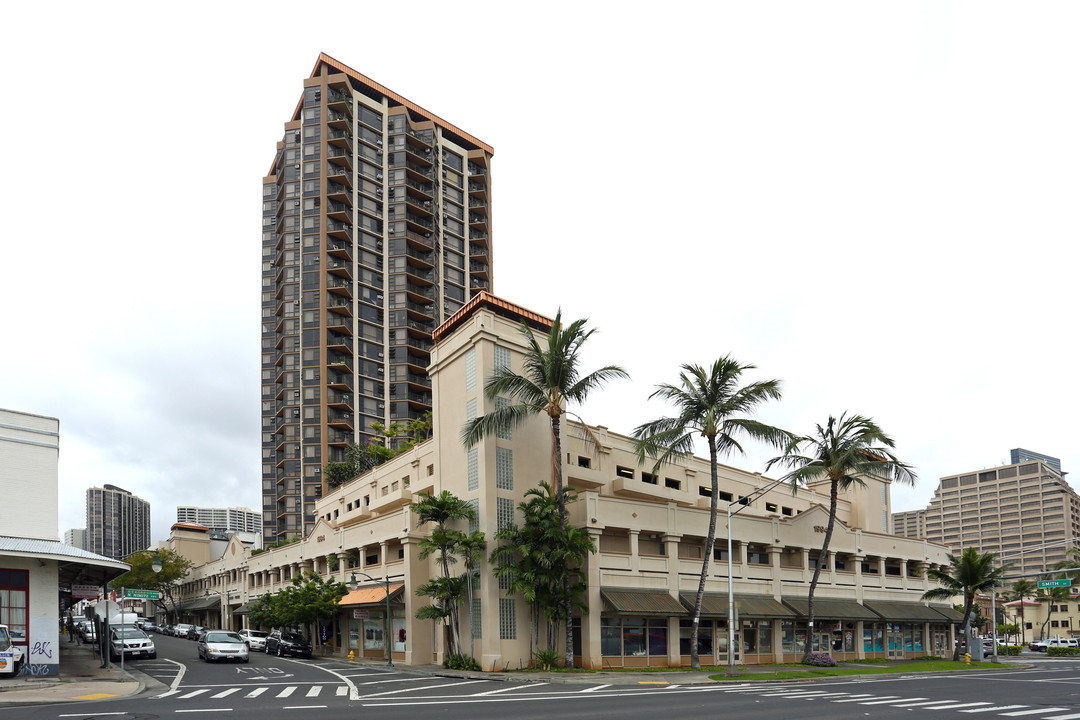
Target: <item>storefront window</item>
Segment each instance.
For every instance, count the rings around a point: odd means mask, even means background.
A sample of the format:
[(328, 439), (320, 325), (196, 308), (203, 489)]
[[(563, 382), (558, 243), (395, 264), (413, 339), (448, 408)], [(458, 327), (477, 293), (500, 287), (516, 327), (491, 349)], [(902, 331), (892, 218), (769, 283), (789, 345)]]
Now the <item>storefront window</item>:
[(601, 618), (601, 652), (603, 656), (621, 656), (622, 652), (621, 633), (620, 619), (616, 618)]
[(383, 618), (364, 618), (363, 623), (364, 644), (363, 646), (365, 650), (381, 650), (385, 648), (384, 638), (385, 628), (385, 622)]
[(756, 625), (756, 621), (744, 621), (743, 626), (744, 630), (743, 635), (744, 640), (743, 649), (744, 653), (751, 654), (756, 654), (758, 651), (758, 637)]
[(624, 619), (622, 636), (623, 640), (623, 654), (626, 656), (641, 656), (646, 654), (645, 629), (645, 621), (642, 619)]
[(923, 629), (921, 625), (916, 625), (914, 628), (914, 643), (913, 648), (915, 652), (923, 652)]
[(772, 622), (767, 620), (762, 620), (758, 622), (758, 643), (759, 653), (765, 654), (773, 652), (772, 634)]
[(652, 619), (648, 621), (648, 645), (649, 655), (654, 656), (666, 656), (667, 652), (667, 634), (668, 628), (666, 619)]
[(791, 653), (795, 652), (794, 647), (794, 627), (792, 622), (788, 621), (782, 621), (781, 628), (782, 652), (787, 653)]
[[(712, 643), (713, 633), (713, 623), (710, 621), (702, 621), (700, 625), (698, 633), (698, 655), (712, 655), (713, 651)], [(691, 655), (691, 647), (690, 642), (693, 622), (690, 620), (680, 620), (680, 655)]]
[(874, 625), (874, 648), (875, 652), (884, 652), (884, 625), (876, 622)]

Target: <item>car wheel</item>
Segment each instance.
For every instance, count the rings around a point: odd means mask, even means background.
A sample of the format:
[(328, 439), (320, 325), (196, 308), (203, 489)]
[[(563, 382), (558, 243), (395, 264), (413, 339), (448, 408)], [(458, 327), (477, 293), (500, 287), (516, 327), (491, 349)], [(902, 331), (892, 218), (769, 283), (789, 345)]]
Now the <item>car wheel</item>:
[(156, 659), (157, 657), (157, 653), (155, 652), (148, 655), (148, 659)]

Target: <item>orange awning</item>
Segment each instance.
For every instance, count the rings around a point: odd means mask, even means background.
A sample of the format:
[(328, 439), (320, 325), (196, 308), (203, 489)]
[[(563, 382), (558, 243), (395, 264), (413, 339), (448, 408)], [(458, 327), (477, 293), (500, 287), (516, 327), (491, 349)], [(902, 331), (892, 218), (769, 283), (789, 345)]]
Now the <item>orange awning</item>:
[[(360, 588), (349, 592), (339, 600), (339, 606), (371, 605), (372, 604), (385, 603), (387, 594), (385, 585), (380, 585)], [(400, 592), (404, 586), (400, 583), (389, 585), (389, 593), (392, 601), (394, 595)]]

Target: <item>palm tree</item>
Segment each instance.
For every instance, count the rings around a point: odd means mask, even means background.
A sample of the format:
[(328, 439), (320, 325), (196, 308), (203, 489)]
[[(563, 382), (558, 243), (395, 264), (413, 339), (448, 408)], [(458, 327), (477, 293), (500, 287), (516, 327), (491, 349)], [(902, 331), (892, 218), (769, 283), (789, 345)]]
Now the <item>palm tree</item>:
[(1023, 603), (1025, 596), (1031, 595), (1037, 588), (1036, 582), (1024, 579), (1020, 579), (1013, 582), (1012, 587), (1012, 594), (1014, 598), (1020, 602), (1018, 607), (1020, 632), (1021, 636), (1021, 646), (1025, 641), (1025, 634), (1024, 607)]
[(691, 455), (696, 437), (705, 437), (709, 452), (711, 485), (709, 522), (704, 553), (695, 603), (690, 642), (692, 668), (700, 668), (698, 648), (698, 632), (706, 578), (715, 540), (718, 494), (718, 456), (742, 450), (737, 437), (742, 436), (762, 440), (779, 447), (792, 439), (790, 433), (745, 417), (765, 401), (781, 399), (780, 380), (759, 381), (739, 388), (740, 375), (746, 370), (755, 369), (754, 365), (738, 363), (728, 355), (717, 360), (708, 368), (693, 364), (683, 364), (679, 385), (660, 384), (649, 397), (665, 399), (675, 405), (676, 415), (648, 422), (633, 431), (639, 463), (650, 457), (655, 460), (654, 472), (661, 465)]
[[(566, 527), (566, 511), (563, 487), (561, 430), (562, 417), (567, 413), (567, 403), (583, 403), (591, 391), (597, 389), (612, 379), (630, 377), (625, 370), (610, 364), (582, 377), (580, 366), (582, 346), (596, 330), (585, 328), (586, 319), (578, 319), (563, 329), (560, 309), (556, 315), (544, 347), (525, 322), (519, 328), (528, 346), (523, 358), (523, 373), (519, 374), (509, 367), (498, 367), (486, 381), (485, 394), (490, 401), (499, 396), (509, 396), (511, 403), (474, 419), (462, 428), (461, 440), (466, 447), (471, 447), (487, 436), (497, 435), (523, 423), (532, 416), (543, 413), (549, 417), (552, 437), (552, 470), (561, 526)], [(569, 620), (571, 605), (568, 575), (564, 587), (565, 611), (568, 617), (566, 625), (566, 667), (573, 666), (573, 628)]]
[[(793, 439), (782, 456), (769, 460), (767, 470), (777, 463), (792, 470), (780, 479), (791, 483), (793, 490), (820, 479), (828, 479), (830, 487), (830, 500), (826, 533), (808, 592), (808, 625), (813, 633), (814, 613), (814, 597), (822, 569), (827, 563), (828, 552), (835, 524), (839, 492), (848, 490), (854, 485), (866, 486), (861, 475), (913, 485), (916, 479), (914, 471), (890, 451), (896, 444), (870, 418), (842, 413), (839, 418), (829, 417), (825, 426), (817, 425), (813, 435)], [(807, 643), (808, 655), (812, 643)]]
[(457, 562), (456, 554), (467, 537), (463, 532), (448, 528), (446, 524), (459, 520), (475, 520), (476, 512), (471, 504), (444, 490), (440, 495), (422, 495), (411, 507), (418, 518), (417, 527), (430, 522), (436, 525), (430, 536), (419, 541), (420, 551), (418, 557), (423, 560), (434, 553), (442, 571), (442, 583), (427, 584), (425, 594), (435, 598), (439, 604), (439, 612), (424, 610), (424, 618), (435, 619), (437, 615), (447, 619), (451, 628), (452, 642), (457, 653), (461, 652), (458, 622), (458, 602), (461, 585), (450, 575), (450, 565)]
[(484, 533), (475, 531), (460, 539), (458, 546), (458, 551), (461, 556), (466, 573), (467, 594), (470, 622), (470, 657), (475, 658), (475, 645), (474, 647), (476, 618), (473, 609), (473, 578), (477, 575), (486, 545)]
[[(927, 571), (927, 576), (942, 586), (924, 592), (922, 600), (948, 600), (957, 595), (964, 595), (964, 611), (961, 624), (967, 643), (967, 647), (971, 647), (970, 623), (976, 594), (982, 592), (988, 592), (1004, 584), (1004, 572), (1013, 565), (1007, 564), (998, 567), (994, 565), (995, 553), (980, 553), (977, 548), (969, 547), (962, 552), (959, 558), (952, 555), (948, 555), (949, 569), (933, 568)], [(954, 648), (953, 660), (959, 660), (960, 647), (958, 643)]]

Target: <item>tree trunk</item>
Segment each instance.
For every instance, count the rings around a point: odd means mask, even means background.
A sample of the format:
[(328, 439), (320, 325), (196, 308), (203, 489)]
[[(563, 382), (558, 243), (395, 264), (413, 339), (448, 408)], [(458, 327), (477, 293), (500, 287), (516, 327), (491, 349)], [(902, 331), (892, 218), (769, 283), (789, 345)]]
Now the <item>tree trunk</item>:
[(476, 621), (473, 611), (474, 606), (473, 597), (472, 570), (469, 570), (467, 577), (467, 594), (469, 605), (469, 611), (470, 623), (469, 627), (470, 633), (470, 657), (475, 659), (475, 629), (474, 625)]
[[(690, 644), (691, 654), (691, 668), (697, 669), (701, 667), (698, 647), (701, 611), (705, 586), (709, 567), (712, 557), (715, 540), (716, 521), (718, 510), (718, 479), (717, 452), (715, 435), (708, 436), (708, 442), (710, 458), (710, 478), (711, 482), (710, 511), (709, 521), (704, 554), (695, 601), (691, 630)], [(734, 657), (735, 648), (728, 646), (729, 661)], [(730, 616), (727, 620), (729, 624), (735, 621)]]
[[(555, 454), (553, 469), (557, 502), (561, 526), (565, 537), (567, 526), (567, 514), (563, 489), (561, 430), (561, 415), (557, 414), (551, 416), (551, 424)], [(564, 571), (562, 586), (566, 632), (565, 667), (569, 668), (573, 667), (573, 640), (574, 636), (572, 622), (572, 603), (569, 587), (569, 571)]]
[(803, 658), (804, 662), (813, 651), (814, 627), (815, 616), (814, 611), (814, 597), (823, 565), (827, 562), (828, 552), (835, 525), (838, 500), (838, 479), (831, 479), (830, 486), (830, 501), (829, 514), (825, 536), (816, 567), (813, 575), (808, 594), (808, 635)]
[[(970, 618), (972, 606), (971, 600), (965, 593), (965, 609), (961, 624), (961, 629), (964, 634), (967, 651), (970, 652)], [(958, 643), (954, 646), (953, 657), (953, 661), (959, 661), (960, 653), (960, 644)]]

